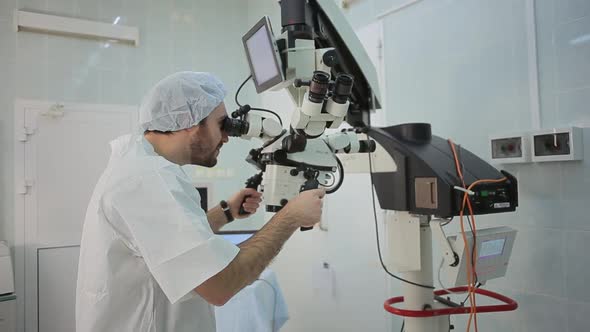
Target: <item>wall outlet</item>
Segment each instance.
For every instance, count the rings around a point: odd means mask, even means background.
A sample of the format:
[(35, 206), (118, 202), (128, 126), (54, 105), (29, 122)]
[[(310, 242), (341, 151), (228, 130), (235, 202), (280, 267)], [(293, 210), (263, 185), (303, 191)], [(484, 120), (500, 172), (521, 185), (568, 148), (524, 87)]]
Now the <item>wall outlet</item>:
[(528, 134), (516, 134), (512, 135), (498, 135), (490, 137), (490, 156), (493, 163), (500, 163), (504, 164), (513, 163), (526, 163), (531, 162), (530, 144), (529, 141), (530, 139)]
[(570, 128), (553, 129), (549, 129), (533, 132), (530, 144), (532, 152), (532, 160), (536, 162), (564, 161), (583, 160), (583, 132), (582, 128), (576, 127), (568, 127)]

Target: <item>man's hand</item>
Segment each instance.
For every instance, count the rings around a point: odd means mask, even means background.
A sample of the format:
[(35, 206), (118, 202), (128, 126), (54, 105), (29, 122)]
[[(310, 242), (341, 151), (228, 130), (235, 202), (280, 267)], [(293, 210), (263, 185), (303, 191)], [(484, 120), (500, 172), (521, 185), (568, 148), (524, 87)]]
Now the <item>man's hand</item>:
[[(227, 201), (232, 214), (235, 219), (241, 219), (246, 218), (257, 211), (262, 200), (262, 194), (258, 192), (254, 189), (249, 188), (245, 188), (236, 193)], [(245, 211), (250, 214), (240, 215), (239, 212), (241, 206), (243, 206)]]
[(287, 218), (287, 220), (294, 222), (296, 227), (311, 227), (320, 221), (321, 219), (323, 203), (323, 198), (327, 192), (322, 187), (321, 189), (309, 190), (301, 192), (300, 194), (292, 199), (283, 207), (279, 213)]
[[(269, 264), (278, 253), (290, 236), (301, 226), (311, 226), (320, 221), (322, 210), (322, 200), (325, 194), (325, 189), (316, 189), (302, 192), (291, 200), (252, 237), (239, 245), (240, 250), (237, 256), (221, 271), (198, 286), (195, 290), (203, 298), (210, 303), (219, 306), (224, 304), (241, 289), (252, 283)], [(260, 201), (260, 194), (252, 189), (245, 189), (231, 197), (232, 213), (236, 213), (245, 195), (252, 195), (251, 199), (254, 203), (247, 203), (246, 209), (255, 211)]]

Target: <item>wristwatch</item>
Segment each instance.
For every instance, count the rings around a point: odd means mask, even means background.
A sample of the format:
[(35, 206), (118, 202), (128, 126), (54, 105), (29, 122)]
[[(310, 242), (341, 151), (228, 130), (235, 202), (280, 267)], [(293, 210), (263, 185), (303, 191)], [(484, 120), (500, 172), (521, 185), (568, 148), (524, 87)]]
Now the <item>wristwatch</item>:
[(225, 200), (221, 200), (220, 203), (220, 205), (227, 219), (227, 223), (233, 222), (234, 218), (231, 212), (228, 204)]

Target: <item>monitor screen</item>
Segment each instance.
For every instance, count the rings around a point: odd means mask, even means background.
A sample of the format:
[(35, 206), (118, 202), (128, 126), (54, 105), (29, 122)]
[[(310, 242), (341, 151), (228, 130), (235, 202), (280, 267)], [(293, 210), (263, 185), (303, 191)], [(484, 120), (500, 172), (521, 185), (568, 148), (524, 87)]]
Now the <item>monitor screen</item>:
[(503, 252), (505, 242), (505, 238), (490, 240), (482, 242), (481, 247), (479, 253), (479, 258), (481, 259), (485, 258), (489, 258), (501, 255)]
[(283, 81), (283, 77), (281, 69), (280, 60), (278, 52), (268, 17), (264, 16), (251, 30), (243, 36), (243, 41), (247, 56), (252, 76), (256, 87), (256, 91), (260, 93), (270, 88)]

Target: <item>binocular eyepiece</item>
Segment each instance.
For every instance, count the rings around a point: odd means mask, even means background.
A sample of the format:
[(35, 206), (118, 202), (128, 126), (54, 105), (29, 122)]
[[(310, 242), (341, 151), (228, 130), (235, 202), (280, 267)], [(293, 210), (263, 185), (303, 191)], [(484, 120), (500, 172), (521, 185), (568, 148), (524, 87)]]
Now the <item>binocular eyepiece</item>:
[(352, 90), (354, 79), (352, 75), (342, 73), (337, 76), (334, 84), (333, 93), (333, 101), (339, 104), (344, 104), (348, 99), (352, 93)]
[(323, 102), (327, 92), (329, 88), (330, 76), (328, 73), (321, 71), (315, 71), (311, 80), (309, 88), (309, 100), (314, 103), (319, 103)]
[(222, 130), (226, 132), (228, 136), (237, 137), (247, 134), (249, 128), (249, 124), (246, 120), (237, 119), (226, 117), (223, 122), (222, 126)]
[(310, 102), (317, 104), (323, 102), (328, 92), (330, 91), (333, 101), (339, 104), (344, 104), (351, 95), (354, 81), (354, 76), (344, 73), (338, 74), (334, 82), (330, 82), (330, 74), (322, 71), (315, 71), (311, 81), (304, 81), (297, 79), (294, 83), (295, 87), (309, 86), (309, 94), (308, 98)]
[(236, 111), (232, 112), (231, 117), (226, 117), (223, 122), (221, 129), (226, 132), (228, 136), (237, 137), (247, 134), (249, 130), (249, 123), (242, 119), (251, 109), (250, 105), (246, 105), (240, 106)]

